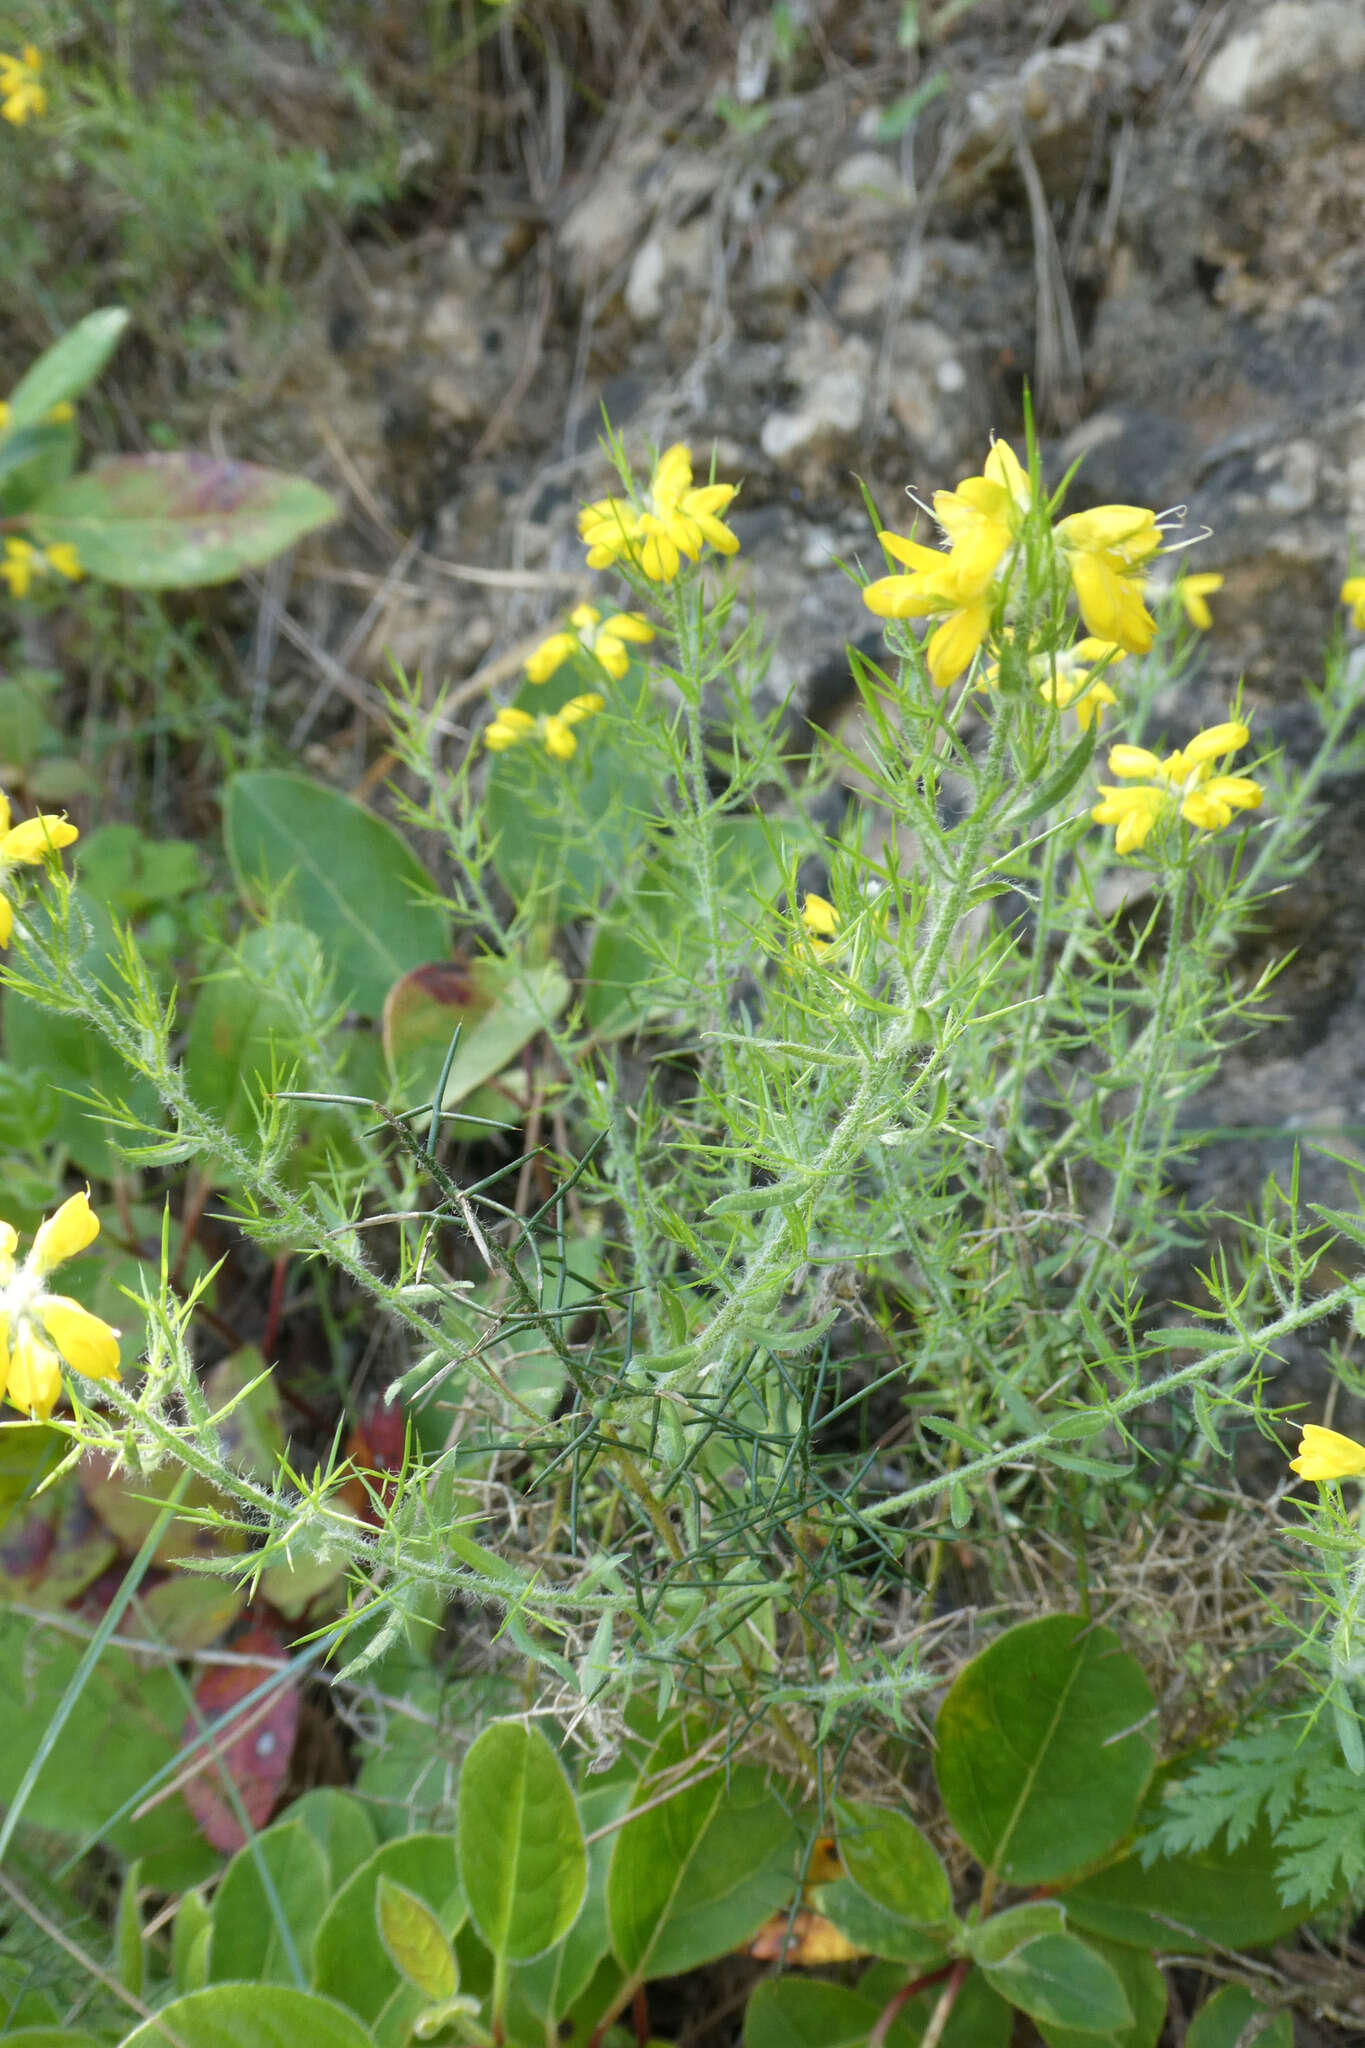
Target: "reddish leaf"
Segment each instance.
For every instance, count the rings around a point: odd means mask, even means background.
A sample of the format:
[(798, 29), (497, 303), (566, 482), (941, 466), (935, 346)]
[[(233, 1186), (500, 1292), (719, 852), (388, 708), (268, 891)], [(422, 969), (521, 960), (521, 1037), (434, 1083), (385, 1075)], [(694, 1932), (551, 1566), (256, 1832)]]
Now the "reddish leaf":
[(377, 1525), (380, 1508), (392, 1500), (396, 1487), (386, 1476), (402, 1470), (406, 1435), (406, 1419), (400, 1406), (378, 1403), (367, 1418), (356, 1424), (346, 1442), (345, 1454), (360, 1476), (349, 1477), (339, 1490), (339, 1496), (359, 1519)]
[[(183, 1785), (184, 1796), (206, 1839), (217, 1849), (229, 1854), (244, 1845), (245, 1836), (222, 1774), (226, 1772), (253, 1829), (265, 1825), (285, 1782), (298, 1724), (300, 1700), (297, 1685), (278, 1671), (287, 1653), (284, 1641), (274, 1630), (254, 1628), (231, 1643), (233, 1653), (266, 1661), (210, 1668), (195, 1686), (194, 1696), (201, 1718), (216, 1731), (216, 1752), (200, 1751), (197, 1771)], [(237, 1704), (272, 1674), (280, 1681), (275, 1691), (243, 1711)], [(181, 1741), (192, 1742), (199, 1732), (199, 1720), (192, 1714), (185, 1723)]]
[(250, 464), (200, 454), (176, 453), (113, 457), (55, 487), (27, 514), (27, 523), (40, 544), (74, 543), (84, 569), (93, 576), (126, 587), (152, 589), (183, 588), (226, 581), (249, 566), (269, 561), (308, 532), (338, 517), (338, 507), (328, 494), (306, 480)]

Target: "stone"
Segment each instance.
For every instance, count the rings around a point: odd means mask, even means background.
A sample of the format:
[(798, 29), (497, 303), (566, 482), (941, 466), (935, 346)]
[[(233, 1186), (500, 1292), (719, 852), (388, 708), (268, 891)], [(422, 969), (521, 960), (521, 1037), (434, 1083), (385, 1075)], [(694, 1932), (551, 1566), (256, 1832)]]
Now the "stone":
[(1237, 111), (1266, 106), (1291, 91), (1365, 67), (1365, 10), (1357, 0), (1276, 0), (1247, 28), (1235, 33), (1210, 59), (1199, 85), (1200, 104), (1209, 109)]

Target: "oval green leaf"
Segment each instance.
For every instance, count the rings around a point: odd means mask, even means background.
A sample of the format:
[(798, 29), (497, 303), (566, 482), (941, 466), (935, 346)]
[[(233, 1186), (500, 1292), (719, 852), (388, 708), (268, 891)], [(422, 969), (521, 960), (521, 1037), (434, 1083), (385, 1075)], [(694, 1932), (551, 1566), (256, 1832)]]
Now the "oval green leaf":
[(234, 1855), (213, 1900), (208, 1965), (210, 1981), (292, 1982), (296, 1964), (306, 1972), (316, 1932), (327, 1906), (328, 1872), (326, 1857), (309, 1830), (299, 1823), (286, 1822), (270, 1827)]
[[(1251, 2021), (1268, 2013), (1268, 2009), (1257, 2002), (1245, 1985), (1228, 1985), (1219, 1990), (1201, 2007), (1191, 2023), (1186, 2039), (1186, 2048), (1238, 2048)], [(1256, 2048), (1293, 2048), (1294, 2035), (1292, 2015), (1281, 2010), (1255, 2036)]]
[(235, 1983), (208, 1987), (174, 2000), (124, 2038), (123, 2048), (201, 2048), (304, 2048), (373, 2048), (372, 2036), (352, 2015), (328, 1999), (313, 1993), (269, 1984)]
[(555, 1753), (539, 1730), (510, 1720), (486, 1728), (471, 1748), (461, 1770), (458, 1795), (457, 1834), (459, 1868), (472, 1919), (493, 1955), (525, 1961), (553, 1946), (571, 1927), (582, 1905), (587, 1883), (586, 1847), (572, 1792)]
[[(1091, 1938), (1086, 1943), (1108, 1964), (1121, 1985), (1134, 2017), (1132, 2023), (1112, 2034), (1112, 2048), (1155, 2048), (1162, 2034), (1168, 2006), (1168, 1987), (1163, 1974), (1147, 1951)], [(1050, 2048), (1094, 2048), (1094, 2036), (1069, 2027), (1041, 2024), (1039, 2030)]]
[(40, 424), (55, 405), (75, 399), (98, 377), (119, 342), (130, 316), (124, 308), (108, 307), (90, 312), (31, 364), (10, 394), (8, 424), (11, 431)]
[(967, 1845), (982, 1864), (1012, 1885), (1038, 1885), (1080, 1870), (1108, 1852), (1131, 1831), (1154, 1764), (1151, 1742), (1141, 1728), (1153, 1711), (1153, 1697), (1139, 1665), (1122, 1651), (1113, 1631), (1058, 1614), (1011, 1629), (966, 1666), (952, 1686), (938, 1715), (935, 1769), (945, 1808)]
[(918, 1926), (940, 1925), (952, 1918), (952, 1892), (947, 1873), (930, 1843), (903, 1812), (859, 1800), (839, 1800), (834, 1804), (839, 1853), (849, 1880), (875, 1902), (898, 1918)]
[(790, 1898), (797, 1845), (796, 1826), (755, 1768), (712, 1775), (656, 1805), (659, 1770), (683, 1760), (682, 1737), (675, 1731), (655, 1751), (650, 1775), (632, 1803), (647, 1809), (621, 1829), (613, 1854), (607, 1885), (608, 1924), (614, 1955), (635, 1979), (680, 1974), (737, 1947)]
[(226, 846), (240, 892), (247, 901), (260, 906), (268, 894), (286, 916), (294, 918), (317, 937), (334, 980), (335, 998), (372, 1017), (379, 1016), (390, 986), (404, 974), (448, 950), (447, 920), (430, 900), (435, 887), (421, 862), (392, 827), (348, 798), (302, 776), (280, 771), (249, 771), (230, 778), (223, 803)]
[(458, 1991), (458, 1969), (453, 1949), (435, 1913), (420, 1898), (388, 1876), (380, 1874), (376, 1896), (376, 1918), (380, 1937), (395, 1968), (430, 2001), (447, 2001)]
[(382, 1845), (341, 1886), (324, 1916), (314, 1942), (314, 1983), (319, 1990), (350, 2008), (366, 2022), (380, 2048), (400, 2048), (408, 2039), (413, 2022), (429, 2001), (403, 1978), (381, 1936), (378, 1911), (379, 1888), (385, 1879), (399, 1886), (433, 1915), (444, 1937), (453, 1939), (465, 1917), (465, 1905), (457, 1874), (454, 1843), (446, 1834), (414, 1833)]
[(229, 581), (247, 568), (270, 561), (309, 532), (336, 519), (339, 510), (329, 494), (308, 481), (256, 465), (189, 452), (113, 457), (59, 484), (26, 513), (26, 525), (41, 545), (74, 544), (86, 574), (124, 588), (157, 589), (192, 588)]
[(978, 1957), (978, 1962), (988, 1982), (999, 1995), (1039, 2023), (1066, 2027), (1092, 2038), (1113, 2035), (1132, 2024), (1134, 2016), (1117, 1975), (1104, 1959), (1075, 1936), (1055, 1931), (1024, 1942), (995, 1964)]

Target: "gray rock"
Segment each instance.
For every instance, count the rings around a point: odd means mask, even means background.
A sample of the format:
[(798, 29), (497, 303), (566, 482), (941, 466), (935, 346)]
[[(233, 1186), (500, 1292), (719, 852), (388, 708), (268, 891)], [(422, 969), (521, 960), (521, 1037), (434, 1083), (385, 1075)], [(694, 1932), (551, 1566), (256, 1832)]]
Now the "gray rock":
[(1249, 27), (1234, 34), (1211, 58), (1200, 82), (1200, 99), (1205, 108), (1238, 111), (1267, 105), (1292, 90), (1365, 67), (1365, 10), (1357, 0), (1274, 0)]

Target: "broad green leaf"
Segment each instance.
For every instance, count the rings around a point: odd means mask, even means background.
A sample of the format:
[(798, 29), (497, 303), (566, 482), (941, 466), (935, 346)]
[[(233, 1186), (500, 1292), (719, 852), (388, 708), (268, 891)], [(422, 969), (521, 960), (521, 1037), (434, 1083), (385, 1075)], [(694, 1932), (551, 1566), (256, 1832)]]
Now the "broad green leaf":
[(968, 1952), (980, 1963), (998, 1964), (1025, 1943), (1065, 1929), (1066, 1917), (1064, 1908), (1054, 1900), (1034, 1900), (996, 1913), (970, 1930), (967, 1940)]
[(217, 1642), (247, 1605), (247, 1592), (222, 1579), (177, 1573), (157, 1584), (140, 1596), (138, 1618), (149, 1640), (190, 1655)]
[[(97, 1107), (87, 1106), (89, 1097), (126, 1102), (133, 1114), (156, 1127), (163, 1118), (153, 1086), (126, 1067), (120, 1057), (82, 1019), (56, 1015), (10, 991), (3, 998), (3, 1036), (5, 1057), (14, 1066), (41, 1074), (44, 1098), (53, 1110), (53, 1133), (80, 1169), (93, 1178), (109, 1179), (121, 1172), (121, 1162)], [(97, 982), (116, 988), (119, 980), (112, 959), (114, 940), (112, 925), (102, 906), (77, 890), (72, 895), (73, 916), (83, 917), (90, 926), (90, 941), (75, 963), (82, 973)]]
[[(746, 2006), (743, 2031), (744, 2048), (864, 2048), (880, 2016), (881, 2006), (843, 1985), (785, 1975), (756, 1984)], [(921, 2032), (900, 2015), (885, 2038), (891, 2048), (913, 2048)]]
[(87, 574), (122, 587), (159, 590), (197, 587), (229, 581), (247, 568), (268, 562), (308, 533), (336, 519), (339, 510), (330, 495), (309, 481), (259, 466), (194, 452), (111, 457), (55, 486), (25, 515), (28, 529), (41, 546), (72, 543)]
[(121, 2048), (223, 2048), (373, 2048), (373, 2038), (354, 2016), (328, 1999), (313, 1993), (271, 1984), (233, 1983), (213, 1985), (174, 2000), (124, 2038)]
[[(250, 931), (199, 988), (184, 1051), (184, 1078), (197, 1103), (217, 1118), (230, 1137), (255, 1141), (263, 1095), (283, 1078), (300, 1056), (300, 1000), (315, 983), (321, 964), (321, 945), (317, 936), (298, 924), (281, 923)], [(292, 1000), (287, 989), (294, 979), (300, 995)]]
[(83, 889), (116, 917), (126, 920), (140, 918), (157, 907), (174, 902), (202, 885), (204, 878), (202, 859), (196, 847), (189, 841), (148, 837), (131, 824), (114, 823), (83, 836), (71, 855)]
[(615, 1837), (609, 1827), (625, 1813), (633, 1788), (628, 1777), (620, 1781), (595, 1784), (577, 1794), (579, 1815), (585, 1834), (598, 1833), (598, 1839), (588, 1844), (588, 1888), (582, 1908), (572, 1928), (552, 1950), (530, 1962), (516, 1966), (510, 1972), (508, 2018), (513, 2036), (517, 2034), (522, 2008), (530, 2015), (533, 2027), (521, 2030), (543, 2032), (546, 2019), (561, 2019), (586, 1991), (609, 1949), (606, 1913), (606, 1886)]
[(562, 1013), (571, 996), (569, 981), (555, 960), (533, 965), (485, 957), (465, 969), (452, 962), (438, 962), (410, 971), (387, 993), (382, 1016), (383, 1041), (400, 1096), (405, 1101), (429, 1098), (439, 1078), (457, 1025), (461, 1034), (441, 1100), (446, 1108), (462, 1101), (479, 1085), (501, 1073), (532, 1038)]
[[(179, 1793), (163, 1798), (139, 1819), (112, 1820), (120, 1807), (133, 1804), (148, 1780), (175, 1757), (184, 1716), (183, 1694), (174, 1674), (161, 1666), (146, 1667), (127, 1652), (111, 1646), (105, 1650), (78, 1699), (28, 1801), (24, 1819), (34, 1826), (81, 1838), (99, 1833), (118, 1854), (143, 1858), (143, 1883), (166, 1892), (200, 1881), (219, 1860), (201, 1837)], [(85, 1646), (80, 1639), (0, 1611), (0, 1806), (11, 1800), (35, 1752), (46, 1725), (77, 1669)]]
[(900, 1961), (915, 1969), (933, 1967), (943, 1954), (942, 1940), (925, 1927), (914, 1925), (886, 1909), (845, 1877), (820, 1886), (811, 1897), (815, 1909), (830, 1921), (842, 1935), (873, 1955)]
[[(328, 1861), (312, 1834), (302, 1825), (288, 1821), (271, 1826), (232, 1857), (213, 1901), (208, 1973), (212, 1981), (292, 1982), (295, 1976), (291, 1954), (307, 1973), (314, 1936), (326, 1910), (328, 1894)], [(262, 1862), (270, 1878), (269, 1890), (262, 1876)]]
[[(1257, 2002), (1250, 1991), (1242, 1985), (1227, 1985), (1216, 1992), (1200, 2008), (1193, 2018), (1186, 2036), (1185, 2048), (1240, 2048), (1251, 2020), (1267, 2015), (1270, 2009)], [(1294, 2038), (1293, 2018), (1289, 2011), (1280, 2011), (1255, 2036), (1255, 2048), (1293, 2048)]]
[(586, 1849), (572, 1792), (554, 1751), (538, 1729), (510, 1720), (487, 1727), (472, 1746), (461, 1768), (458, 1796), (457, 1839), (460, 1872), (472, 1920), (493, 1954), (526, 1961), (551, 1947), (570, 1929), (582, 1905), (587, 1883)]
[(117, 345), (130, 317), (126, 309), (107, 307), (90, 312), (31, 364), (10, 394), (8, 424), (11, 431), (39, 424), (55, 405), (74, 400), (99, 376)]
[[(1087, 1944), (1106, 1962), (1119, 1981), (1134, 2017), (1131, 2025), (1118, 2029), (1112, 2036), (1112, 2048), (1155, 2048), (1162, 2033), (1168, 2007), (1168, 1987), (1164, 1976), (1148, 1952), (1141, 1949), (1101, 1941), (1092, 1937)], [(1049, 2048), (1093, 2048), (1094, 2035), (1055, 2025), (1039, 2025)]]
[[(906, 1984), (906, 1972), (899, 1967), (880, 1965), (865, 1973), (856, 1989), (790, 1974), (756, 1984), (745, 2010), (743, 2048), (864, 2048), (886, 2004)], [(940, 2040), (940, 2048), (1007, 2048), (1011, 2033), (1012, 2014), (976, 1970), (966, 1977)], [(939, 1981), (900, 2008), (885, 2037), (887, 2048), (915, 2048), (937, 2006), (944, 1985)]]
[(377, 1836), (369, 1810), (354, 1794), (336, 1787), (325, 1786), (312, 1789), (288, 1806), (288, 1821), (303, 1826), (314, 1838), (326, 1858), (329, 1878), (328, 1897), (333, 1900), (337, 1892), (377, 1850)]
[(978, 1955), (978, 1965), (995, 1992), (1039, 2023), (1063, 2026), (1090, 2037), (1111, 2036), (1133, 2023), (1133, 2014), (1116, 1973), (1095, 1951), (1073, 1935), (1058, 1932), (1043, 1934), (1023, 1943), (994, 1964)]
[(436, 1914), (421, 1899), (391, 1878), (380, 1873), (377, 1886), (376, 1911), (379, 1935), (395, 1968), (426, 1998), (433, 2002), (451, 1999), (458, 1990), (458, 1972), (454, 1952)]
[(284, 914), (305, 926), (321, 943), (337, 1000), (376, 1018), (394, 981), (448, 949), (447, 919), (429, 900), (434, 886), (418, 858), (391, 826), (350, 799), (306, 777), (279, 771), (248, 771), (229, 779), (224, 800), (224, 837), (238, 887), (248, 902), (260, 903), (262, 891), (279, 894)]
[[(645, 1781), (634, 1803), (647, 1808), (619, 1832), (608, 1877), (607, 1910), (613, 1952), (627, 1972), (639, 1979), (678, 1974), (736, 1948), (790, 1898), (798, 1837), (795, 1825), (755, 1768), (712, 1774), (656, 1805), (658, 1786)], [(676, 1731), (663, 1739), (652, 1759), (651, 1776), (686, 1759), (682, 1734)]]
[(949, 1690), (938, 1717), (935, 1769), (945, 1808), (967, 1845), (982, 1864), (1013, 1885), (1035, 1885), (1079, 1871), (1111, 1850), (1132, 1828), (1153, 1767), (1152, 1746), (1143, 1726), (1153, 1711), (1153, 1697), (1139, 1665), (1122, 1651), (1113, 1631), (1058, 1614), (1012, 1628), (967, 1665)]
[(1281, 1900), (1277, 1879), (1278, 1850), (1264, 1822), (1235, 1850), (1227, 1849), (1224, 1834), (1202, 1850), (1156, 1861), (1147, 1869), (1134, 1853), (1069, 1887), (1062, 1896), (1072, 1924), (1115, 1941), (1162, 1951), (1189, 1951), (1212, 1945), (1232, 1949), (1261, 1947), (1276, 1940), (1311, 1916), (1305, 1901), (1287, 1907)]
[(350, 2008), (366, 2022), (380, 2048), (403, 2048), (415, 2017), (430, 2003), (397, 1969), (381, 1937), (378, 1916), (379, 1889), (384, 1878), (399, 1885), (430, 1910), (445, 1937), (453, 1938), (465, 1918), (465, 1905), (457, 1874), (454, 1842), (449, 1836), (415, 1832), (382, 1845), (339, 1887), (318, 1929), (314, 1944), (314, 1982), (317, 1988)]
[(868, 1897), (899, 1918), (920, 1926), (936, 1926), (952, 1918), (952, 1893), (948, 1876), (933, 1848), (904, 1813), (860, 1800), (840, 1800), (835, 1803), (839, 1855), (849, 1878)]

